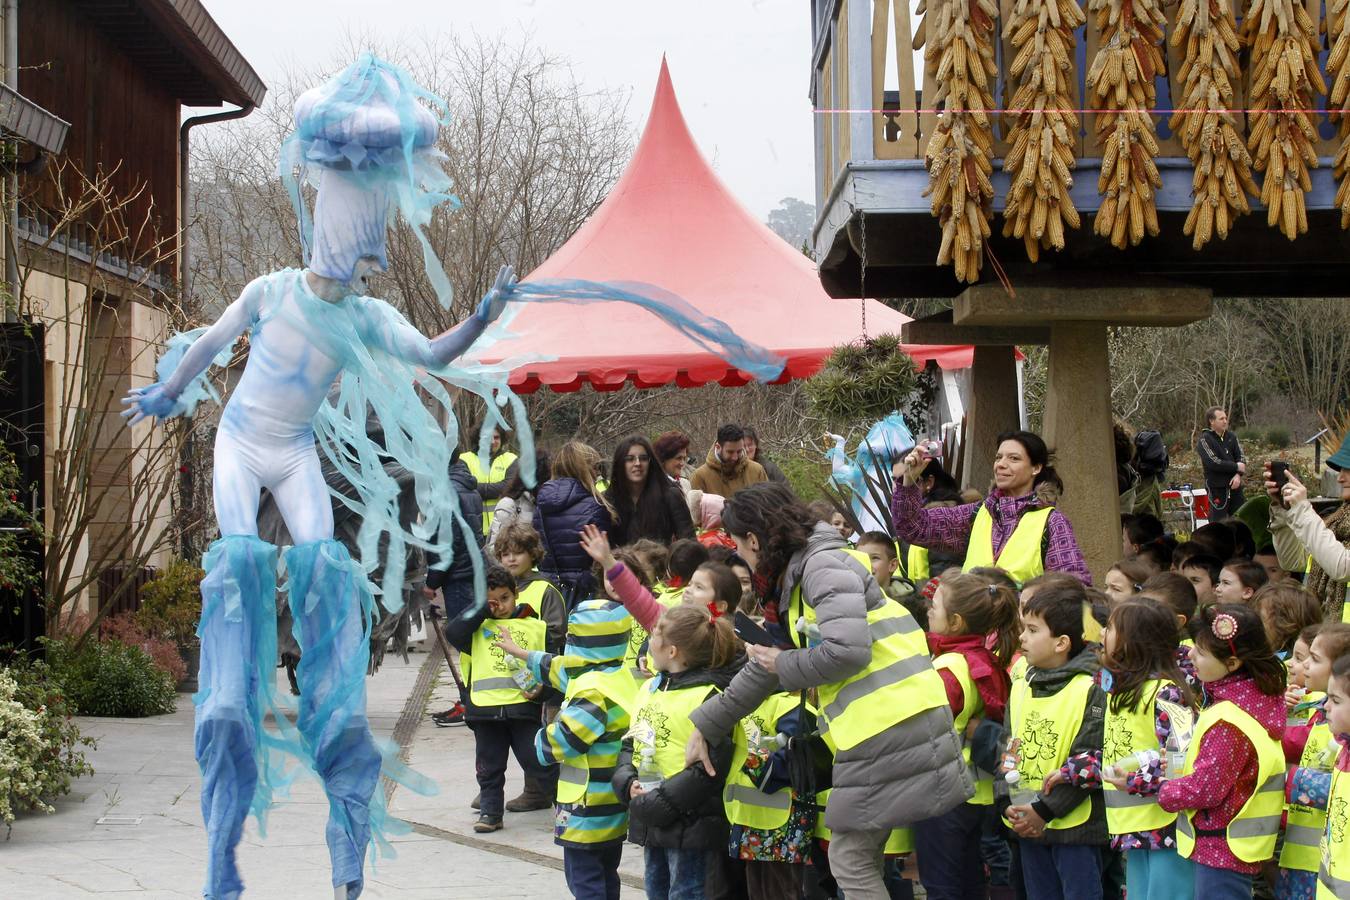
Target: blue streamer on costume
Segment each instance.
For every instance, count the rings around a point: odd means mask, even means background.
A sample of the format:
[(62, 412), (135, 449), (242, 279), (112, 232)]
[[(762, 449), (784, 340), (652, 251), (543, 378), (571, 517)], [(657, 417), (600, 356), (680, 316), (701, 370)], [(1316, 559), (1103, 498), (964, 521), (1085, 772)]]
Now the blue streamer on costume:
[(883, 473), (889, 473), (895, 461), (901, 459), (915, 447), (915, 441), (901, 414), (895, 411), (872, 425), (852, 458), (848, 456), (842, 438), (825, 455), (832, 465), (831, 480), (843, 490), (852, 495), (851, 507), (865, 531), (875, 530), (886, 531), (887, 516), (876, 508), (876, 502), (867, 480), (877, 478), (878, 462)]
[[(208, 328), (202, 327), (191, 331), (173, 334), (166, 343), (165, 349), (156, 364), (156, 373), (159, 383), (165, 383), (177, 369), (185, 353)], [(220, 404), (220, 396), (207, 377), (207, 372), (203, 372), (186, 385), (177, 400), (172, 415), (191, 416), (199, 403), (208, 399)], [(223, 350), (212, 360), (215, 366), (224, 366), (229, 363), (233, 351), (231, 347)]]

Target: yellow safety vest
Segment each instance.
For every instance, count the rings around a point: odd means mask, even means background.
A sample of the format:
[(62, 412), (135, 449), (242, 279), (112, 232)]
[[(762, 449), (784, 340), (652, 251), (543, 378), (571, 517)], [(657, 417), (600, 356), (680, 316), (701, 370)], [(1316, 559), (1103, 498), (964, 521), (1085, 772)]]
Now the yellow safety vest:
[[(621, 667), (609, 671), (591, 670), (569, 680), (565, 697), (565, 703), (579, 693), (595, 690), (602, 694), (609, 702), (622, 708), (631, 714), (636, 707), (637, 685), (627, 668)], [(584, 800), (590, 779), (588, 755), (582, 756), (560, 762), (556, 798), (561, 803), (576, 803)]]
[[(638, 665), (638, 657), (642, 647), (649, 637), (649, 633), (634, 618), (630, 633), (628, 646), (623, 663), (630, 668), (634, 677), (645, 680), (650, 677), (650, 672), (654, 671), (654, 664), (649, 652), (646, 657), (647, 671), (643, 671)], [(679, 605), (683, 595), (683, 588), (672, 590), (664, 590), (654, 594), (654, 599), (666, 609)]]
[(967, 803), (986, 806), (994, 803), (993, 775), (977, 770), (971, 760), (971, 743), (965, 732), (970, 721), (981, 716), (984, 711), (983, 703), (969, 670), (969, 662), (962, 654), (953, 652), (940, 655), (932, 661), (935, 668), (948, 670), (955, 676), (962, 689), (964, 699), (962, 711), (955, 718), (955, 729), (962, 742), (962, 754), (975, 785), (975, 794)]
[(1350, 841), (1347, 832), (1350, 828), (1350, 775), (1336, 767), (1333, 772), (1328, 803), (1327, 826), (1322, 838), (1317, 900), (1345, 900), (1350, 897)]
[[(1139, 703), (1134, 711), (1115, 712), (1108, 701), (1104, 719), (1103, 766), (1112, 766), (1132, 753), (1159, 749), (1155, 725), (1156, 714), (1155, 705), (1158, 692), (1167, 682), (1154, 678), (1141, 688)], [(1104, 783), (1104, 802), (1109, 834), (1118, 835), (1162, 829), (1176, 820), (1177, 814), (1163, 810), (1154, 796), (1135, 795), (1118, 789), (1110, 783)], [(1190, 724), (1174, 722), (1174, 727), (1184, 728)]]
[(1025, 680), (1029, 670), (1029, 664), (1024, 654), (1015, 659), (1009, 669), (1010, 680), (1014, 683)]
[[(506, 451), (493, 458), (490, 466), (485, 469), (475, 451), (461, 453), (460, 458), (466, 465), (476, 480), (481, 484), (496, 484), (505, 481), (508, 469), (518, 458), (516, 454)], [(485, 500), (482, 526), (483, 534), (488, 533), (493, 511), (497, 504), (498, 500)]]
[[(1326, 810), (1310, 808), (1292, 802), (1287, 805), (1287, 819), (1284, 842), (1279, 859), (1280, 868), (1312, 872), (1318, 871), (1321, 856), (1320, 845), (1327, 822)], [(1298, 767), (1330, 772), (1340, 748), (1325, 720), (1311, 728)]]
[(773, 740), (778, 720), (798, 707), (800, 700), (798, 694), (773, 693), (752, 713), (740, 722), (747, 741), (744, 747), (738, 745), (729, 770), (723, 797), (725, 809), (729, 823), (760, 830), (774, 830), (788, 823), (793, 793), (788, 787), (772, 793), (765, 793), (756, 788), (753, 781), (742, 769), (751, 747), (761, 740)]
[(911, 544), (908, 551), (906, 569), (908, 577), (918, 587), (930, 579), (930, 572), (929, 553), (928, 549)]
[[(635, 766), (642, 749), (647, 746), (653, 749), (653, 760), (664, 778), (669, 778), (686, 769), (685, 754), (689, 739), (695, 729), (690, 717), (693, 712), (718, 690), (714, 685), (704, 684), (683, 688), (661, 689), (664, 678), (651, 678), (638, 689), (636, 714), (632, 718), (630, 731), (633, 741), (633, 757)], [(738, 751), (745, 740), (742, 735), (736, 743)]]
[[(1067, 761), (1074, 739), (1080, 730), (1094, 681), (1091, 675), (1079, 672), (1055, 695), (1035, 698), (1029, 681), (1022, 679), (1013, 684), (1009, 708), (1011, 731), (1021, 741), (1019, 769), (1023, 784), (1032, 790), (1037, 790), (1048, 774), (1059, 769)], [(1088, 821), (1091, 811), (1091, 798), (1086, 798), (1071, 811), (1048, 822), (1046, 829), (1066, 829), (1078, 826)]]
[(495, 645), (495, 632), (503, 630), (509, 632), (514, 642), (524, 650), (541, 651), (545, 649), (546, 624), (540, 619), (532, 617), (504, 620), (488, 619), (475, 631), (471, 643), (471, 652), (463, 667), (472, 705), (480, 707), (504, 706), (532, 702), (525, 697), (514, 680), (503, 651)]
[[(892, 830), (883, 851), (885, 856), (896, 856), (908, 854), (914, 852), (914, 837), (912, 828), (905, 827)], [(826, 824), (826, 809), (829, 795), (831, 791), (827, 789), (817, 794), (818, 811), (814, 837), (821, 840), (828, 841), (832, 840), (832, 833)]]
[[(907, 719), (929, 709), (946, 706), (947, 702), (941, 679), (931, 664), (924, 635), (912, 615), (900, 603), (884, 598), (883, 603), (866, 613), (872, 641), (872, 658), (863, 670), (843, 681), (818, 686), (819, 722), (822, 736), (832, 751), (847, 750)], [(816, 611), (805, 599), (799, 582), (794, 588), (789, 600), (788, 632), (797, 648), (807, 647), (806, 634), (797, 631), (796, 624), (802, 618), (808, 626), (816, 622)], [(841, 552), (851, 557), (870, 573), (870, 564), (867, 555), (848, 548), (839, 548)]]
[[(1258, 771), (1255, 790), (1224, 832), (1230, 851), (1240, 860), (1251, 864), (1272, 858), (1283, 812), (1286, 771), (1281, 745), (1252, 716), (1230, 701), (1222, 701), (1205, 709), (1200, 715), (1184, 761), (1182, 775), (1190, 775), (1203, 738), (1208, 730), (1221, 721), (1238, 728), (1254, 747), (1258, 757)], [(1194, 851), (1195, 841), (1194, 811), (1185, 810), (1178, 816), (1176, 833), (1178, 854), (1188, 860)]]
[(981, 504), (970, 533), (963, 570), (969, 572), (972, 568), (995, 566), (1002, 569), (1020, 585), (1045, 572), (1042, 550), (1043, 538), (1053, 507), (1030, 510), (1022, 514), (1012, 534), (995, 560), (993, 553), (993, 519), (987, 507)]

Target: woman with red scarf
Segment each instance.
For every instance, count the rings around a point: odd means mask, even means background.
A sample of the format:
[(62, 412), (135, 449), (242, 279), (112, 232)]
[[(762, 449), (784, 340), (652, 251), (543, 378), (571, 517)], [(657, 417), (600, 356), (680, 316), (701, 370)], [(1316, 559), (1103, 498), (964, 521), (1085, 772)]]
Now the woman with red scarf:
[[(963, 737), (963, 755), (969, 765), (971, 758), (971, 739), (981, 719), (1003, 722), (1011, 688), (1007, 670), (1019, 640), (1018, 594), (1004, 583), (994, 583), (979, 575), (948, 570), (938, 583), (929, 617), (928, 641), (935, 668), (942, 677), (958, 734)], [(973, 770), (977, 783), (974, 797), (950, 811), (914, 825), (920, 879), (932, 900), (956, 900), (985, 895), (985, 873), (980, 851), (982, 825), (994, 801), (993, 774)]]

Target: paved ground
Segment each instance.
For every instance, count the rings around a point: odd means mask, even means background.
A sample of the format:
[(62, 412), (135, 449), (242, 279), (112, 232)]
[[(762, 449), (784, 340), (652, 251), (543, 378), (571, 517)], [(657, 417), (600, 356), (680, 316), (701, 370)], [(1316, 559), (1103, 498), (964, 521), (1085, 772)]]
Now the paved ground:
[[(192, 753), (192, 703), (181, 694), (177, 713), (141, 720), (80, 719), (81, 729), (101, 742), (90, 758), (97, 774), (80, 780), (51, 816), (24, 816), (17, 821), (7, 842), (0, 841), (0, 897), (4, 900), (62, 900), (98, 894), (160, 899), (200, 897), (206, 844), (198, 802), (199, 779)], [(435, 728), (422, 712), (445, 707), (449, 693), (438, 681), (449, 677), (442, 663), (434, 676), (422, 669), (428, 655), (418, 651), (407, 664), (392, 656), (368, 685), (372, 730), (407, 746), (409, 764), (438, 783), (441, 794), (428, 799), (398, 788), (390, 801), (393, 812), (413, 824), (413, 833), (394, 839), (398, 856), (368, 869), (366, 898), (560, 898), (568, 896), (561, 866), (561, 850), (551, 842), (551, 813), (508, 814), (506, 830), (485, 837), (472, 833), (474, 814), (468, 805), (474, 794), (472, 734), (465, 728)], [(328, 808), (316, 781), (296, 784), (291, 800), (272, 810), (265, 839), (250, 819), (238, 852), (248, 897), (323, 900), (332, 896), (323, 830)], [(641, 897), (641, 850), (629, 845), (624, 857), (625, 900)], [(520, 774), (513, 764), (506, 797), (519, 792)]]

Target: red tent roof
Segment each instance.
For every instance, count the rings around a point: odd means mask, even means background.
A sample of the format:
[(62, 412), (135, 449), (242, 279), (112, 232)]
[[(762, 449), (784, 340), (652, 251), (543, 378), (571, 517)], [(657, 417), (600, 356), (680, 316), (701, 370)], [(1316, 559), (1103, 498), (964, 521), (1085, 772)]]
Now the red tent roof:
[[(528, 280), (559, 278), (647, 282), (679, 295), (698, 309), (727, 323), (736, 334), (786, 358), (784, 380), (814, 375), (834, 347), (854, 341), (863, 334), (862, 310), (857, 302), (829, 298), (820, 283), (815, 264), (747, 212), (709, 167), (693, 140), (681, 113), (664, 58), (646, 129), (624, 174), (596, 212), (558, 251), (528, 276)], [(518, 357), (548, 359), (520, 366), (509, 381), (518, 392), (533, 392), (543, 385), (566, 393), (589, 381), (597, 390), (617, 390), (628, 380), (641, 389), (675, 382), (687, 388), (715, 382), (730, 386), (746, 384), (748, 376), (701, 348), (645, 310), (622, 303), (585, 304), (525, 304), (510, 327), (514, 335), (487, 348), (481, 360), (490, 363)], [(919, 366), (932, 359), (945, 369), (970, 366), (971, 347), (905, 347)], [(909, 318), (874, 300), (866, 300), (866, 334), (896, 334)]]

